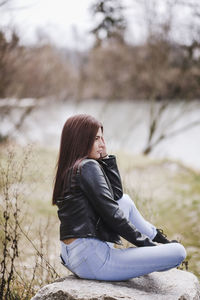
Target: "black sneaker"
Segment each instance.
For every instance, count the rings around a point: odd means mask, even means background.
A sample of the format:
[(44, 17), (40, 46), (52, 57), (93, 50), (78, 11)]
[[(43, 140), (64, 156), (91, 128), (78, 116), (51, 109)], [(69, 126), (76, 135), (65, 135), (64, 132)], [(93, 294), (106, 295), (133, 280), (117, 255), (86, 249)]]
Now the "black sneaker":
[(165, 244), (170, 243), (178, 243), (178, 241), (176, 240), (171, 240), (171, 241), (167, 239), (167, 235), (164, 233), (162, 229), (155, 229), (157, 230), (157, 234), (156, 235), (152, 241), (159, 243)]

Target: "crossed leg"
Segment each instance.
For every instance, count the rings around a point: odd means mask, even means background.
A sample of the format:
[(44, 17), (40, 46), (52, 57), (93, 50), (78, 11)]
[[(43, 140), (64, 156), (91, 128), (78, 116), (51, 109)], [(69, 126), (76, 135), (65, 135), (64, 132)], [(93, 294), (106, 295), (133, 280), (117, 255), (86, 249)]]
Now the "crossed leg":
[(144, 218), (138, 210), (135, 205), (133, 201), (128, 194), (123, 194), (122, 198), (118, 200), (118, 203), (120, 208), (124, 213), (127, 219), (142, 233), (146, 235), (151, 239), (153, 239), (157, 233), (156, 228), (156, 227), (144, 219)]

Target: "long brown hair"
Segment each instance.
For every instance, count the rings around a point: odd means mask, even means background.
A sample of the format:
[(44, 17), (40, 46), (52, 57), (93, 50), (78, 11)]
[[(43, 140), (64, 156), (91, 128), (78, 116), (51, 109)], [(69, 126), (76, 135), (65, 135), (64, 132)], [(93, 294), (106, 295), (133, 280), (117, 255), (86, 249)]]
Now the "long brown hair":
[(54, 180), (54, 184), (52, 204), (55, 205), (58, 197), (62, 196), (64, 178), (67, 176), (69, 169), (73, 168), (73, 167), (77, 168), (79, 162), (88, 156), (92, 148), (97, 133), (100, 126), (103, 132), (103, 127), (101, 123), (93, 117), (89, 115), (85, 114), (79, 114), (71, 117), (65, 122), (62, 132), (61, 137), (59, 155), (56, 167), (57, 168), (56, 175)]

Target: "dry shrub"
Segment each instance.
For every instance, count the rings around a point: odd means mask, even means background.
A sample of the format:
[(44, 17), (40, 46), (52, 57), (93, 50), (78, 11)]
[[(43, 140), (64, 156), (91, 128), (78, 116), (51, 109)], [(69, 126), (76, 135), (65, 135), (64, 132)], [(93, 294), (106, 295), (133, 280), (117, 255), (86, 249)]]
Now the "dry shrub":
[(54, 280), (59, 277), (54, 267), (50, 262), (49, 242), (52, 228), (52, 220), (49, 218), (42, 219), (42, 223), (37, 224), (39, 229), (35, 228), (34, 232), (30, 233), (30, 229), (31, 225), (34, 221), (34, 216), (31, 215), (31, 209), (24, 203), (29, 192), (25, 183), (25, 178), (27, 175), (27, 167), (30, 160), (31, 147), (28, 147), (23, 150), (22, 158), (14, 149), (9, 148), (7, 155), (2, 155), (2, 162), (0, 166), (0, 209), (0, 228), (1, 228), (0, 243), (1, 252), (0, 259), (1, 273), (0, 284), (0, 299), (29, 299), (35, 292), (37, 288)]

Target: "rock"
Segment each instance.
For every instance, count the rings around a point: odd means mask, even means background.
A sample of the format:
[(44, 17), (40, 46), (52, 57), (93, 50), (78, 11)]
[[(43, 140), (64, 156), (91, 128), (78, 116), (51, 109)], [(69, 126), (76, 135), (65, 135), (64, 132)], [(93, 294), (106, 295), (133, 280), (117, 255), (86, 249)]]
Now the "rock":
[(152, 300), (200, 300), (200, 286), (196, 276), (189, 272), (173, 269), (165, 272), (156, 272), (126, 281), (114, 282), (110, 282), (78, 279), (73, 275), (60, 279), (53, 283), (41, 288), (35, 296), (30, 300), (67, 300), (65, 299), (74, 300), (126, 300)]

